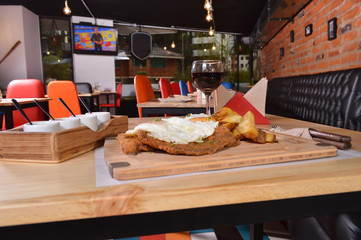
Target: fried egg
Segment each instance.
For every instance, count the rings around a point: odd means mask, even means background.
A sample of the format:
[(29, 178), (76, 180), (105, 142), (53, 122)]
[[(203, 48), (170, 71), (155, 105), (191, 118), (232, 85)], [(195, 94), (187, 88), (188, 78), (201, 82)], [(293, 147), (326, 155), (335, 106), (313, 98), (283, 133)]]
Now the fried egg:
[(187, 144), (191, 142), (202, 142), (206, 138), (210, 136), (214, 133), (215, 129), (218, 125), (218, 122), (210, 120), (208, 121), (199, 121), (193, 122), (189, 120), (196, 117), (199, 115), (192, 115), (185, 118), (176, 117), (166, 118), (161, 119), (161, 121), (156, 123), (144, 123), (137, 126), (133, 130), (129, 130), (125, 133), (131, 135), (136, 133), (139, 129), (148, 132), (148, 135), (156, 139), (177, 144)]

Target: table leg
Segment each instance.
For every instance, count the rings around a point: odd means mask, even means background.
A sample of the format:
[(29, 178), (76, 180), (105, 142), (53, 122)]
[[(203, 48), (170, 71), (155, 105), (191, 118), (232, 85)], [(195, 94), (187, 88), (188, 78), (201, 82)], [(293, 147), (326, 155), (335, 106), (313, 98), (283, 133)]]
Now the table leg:
[(262, 240), (263, 238), (263, 224), (250, 224), (250, 240)]
[(5, 125), (6, 129), (10, 129), (14, 127), (13, 122), (13, 116), (11, 107), (7, 108), (4, 111), (5, 121)]

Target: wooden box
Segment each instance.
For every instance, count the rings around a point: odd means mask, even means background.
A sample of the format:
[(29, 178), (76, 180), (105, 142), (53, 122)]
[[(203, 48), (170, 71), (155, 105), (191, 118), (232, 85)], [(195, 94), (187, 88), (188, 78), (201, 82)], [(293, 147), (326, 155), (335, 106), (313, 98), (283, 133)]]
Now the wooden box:
[(128, 130), (128, 116), (112, 116), (110, 120), (99, 130), (95, 132), (85, 126), (51, 133), (32, 133), (24, 132), (22, 127), (0, 132), (0, 160), (23, 162), (54, 163), (59, 163), (94, 149), (104, 144), (105, 138), (117, 136), (120, 133)]

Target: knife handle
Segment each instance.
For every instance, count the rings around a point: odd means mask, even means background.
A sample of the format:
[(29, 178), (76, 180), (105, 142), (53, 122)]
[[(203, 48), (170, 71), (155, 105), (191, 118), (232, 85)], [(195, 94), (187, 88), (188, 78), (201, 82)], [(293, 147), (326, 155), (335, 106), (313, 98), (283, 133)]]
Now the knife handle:
[(349, 143), (351, 142), (351, 137), (349, 136), (340, 135), (336, 134), (319, 131), (315, 129), (310, 128), (309, 131), (310, 135), (313, 137), (325, 139), (338, 142)]
[(352, 146), (350, 142), (343, 142), (335, 141), (319, 138), (313, 138), (313, 140), (318, 142), (325, 143), (332, 145), (338, 148), (339, 149), (343, 150), (351, 148), (351, 146)]

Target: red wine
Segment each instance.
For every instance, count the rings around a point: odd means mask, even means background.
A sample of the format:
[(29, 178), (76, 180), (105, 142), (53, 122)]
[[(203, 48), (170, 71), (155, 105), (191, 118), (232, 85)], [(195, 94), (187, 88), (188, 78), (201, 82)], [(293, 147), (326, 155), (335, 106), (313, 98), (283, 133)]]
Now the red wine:
[(209, 94), (219, 87), (220, 83), (221, 84), (223, 77), (223, 72), (200, 72), (196, 73), (192, 73), (192, 78), (197, 88), (201, 90), (201, 91), (205, 93), (209, 93)]

